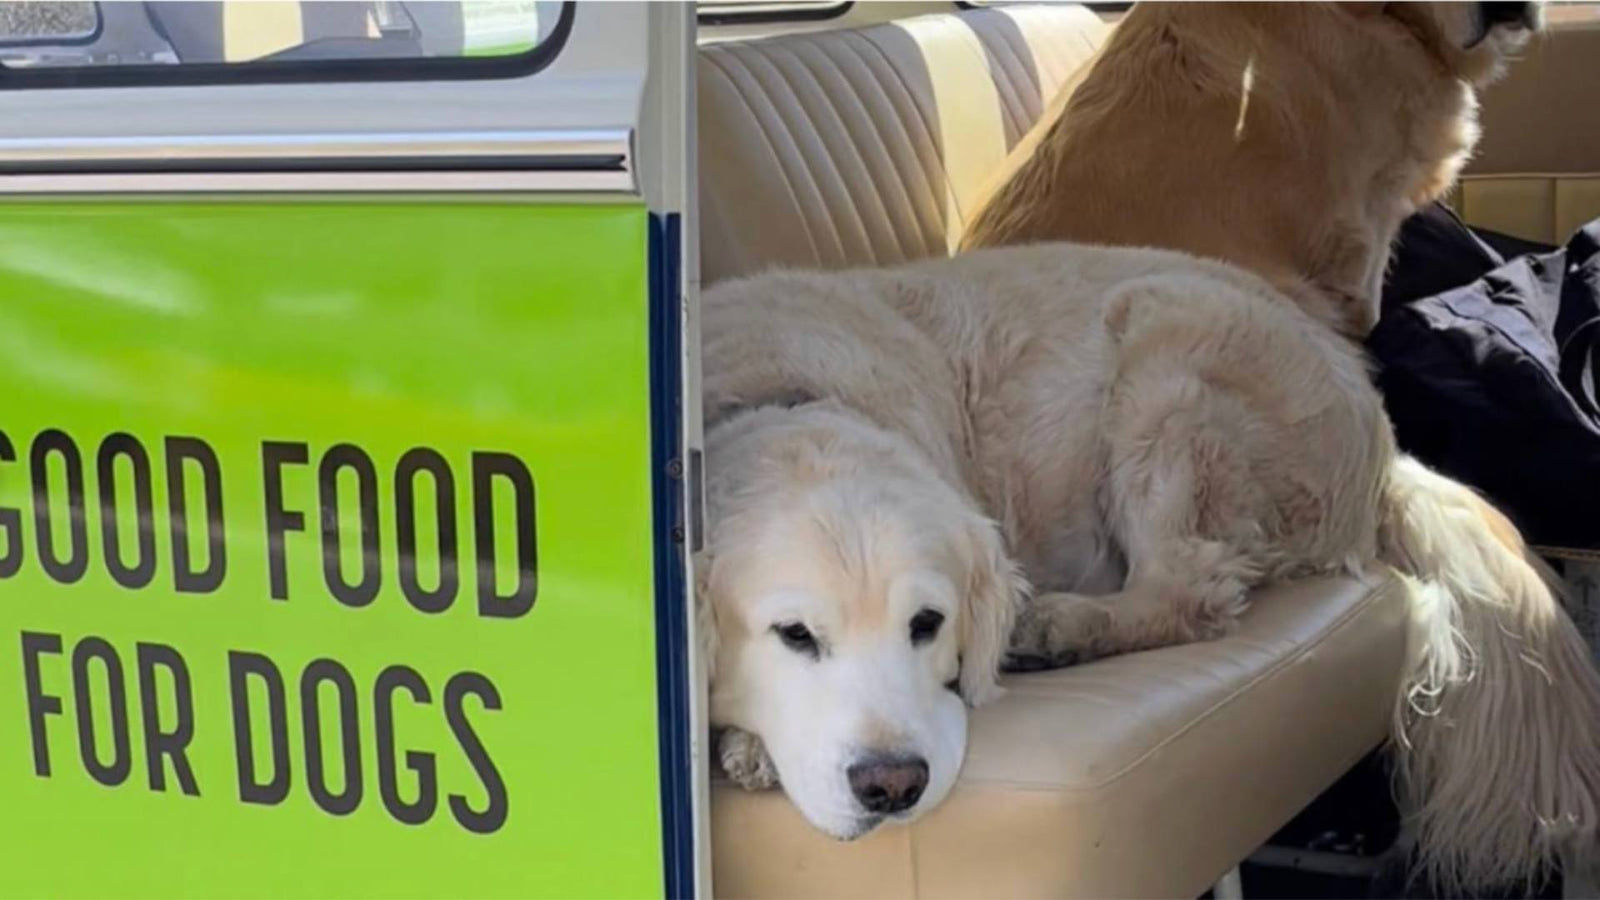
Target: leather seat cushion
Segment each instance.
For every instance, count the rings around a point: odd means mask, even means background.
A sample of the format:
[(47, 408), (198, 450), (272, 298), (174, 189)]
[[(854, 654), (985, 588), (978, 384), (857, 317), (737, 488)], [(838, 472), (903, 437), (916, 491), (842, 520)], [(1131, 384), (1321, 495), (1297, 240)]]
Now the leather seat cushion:
[(912, 824), (881, 829), (854, 843), (839, 843), (810, 828), (780, 792), (747, 793), (721, 780), (712, 785), (714, 890), (730, 897), (1196, 897), (1385, 737), (1405, 652), (1405, 600), (1400, 584), (1375, 574), (1369, 584), (1350, 578), (1312, 580), (1262, 589), (1237, 634), (1216, 641), (1117, 657), (1070, 669), (1009, 677), (1007, 695), (973, 713), (968, 754), (956, 788), (941, 806)]

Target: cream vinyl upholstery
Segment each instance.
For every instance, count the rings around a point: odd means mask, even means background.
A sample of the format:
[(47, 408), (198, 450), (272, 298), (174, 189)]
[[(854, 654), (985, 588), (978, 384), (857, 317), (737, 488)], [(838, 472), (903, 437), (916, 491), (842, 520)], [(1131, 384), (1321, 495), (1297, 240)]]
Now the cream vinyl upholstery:
[[(1269, 837), (1384, 737), (1404, 652), (1404, 605), (1397, 586), (1376, 574), (1368, 581), (1333, 579), (1262, 589), (1240, 633), (1217, 642), (1131, 655), (1062, 671), (1009, 677), (1007, 696), (974, 712), (963, 775), (946, 803), (910, 826), (884, 828), (855, 843), (837, 843), (810, 828), (780, 792), (748, 793), (719, 780), (712, 787), (713, 891), (721, 897), (1195, 897)], [(1054, 92), (1088, 60), (1108, 28), (1085, 8), (1057, 5), (941, 15), (886, 25), (703, 46), (699, 62), (702, 275), (707, 284), (774, 265), (839, 266), (881, 264), (948, 253), (977, 193)]]
[(838, 266), (895, 263), (949, 252), (988, 179), (1056, 91), (1089, 57), (1109, 29), (1088, 9), (1074, 5), (990, 10), (922, 17), (856, 30), (848, 29), (702, 47), (698, 77), (702, 277), (706, 284), (772, 265)]

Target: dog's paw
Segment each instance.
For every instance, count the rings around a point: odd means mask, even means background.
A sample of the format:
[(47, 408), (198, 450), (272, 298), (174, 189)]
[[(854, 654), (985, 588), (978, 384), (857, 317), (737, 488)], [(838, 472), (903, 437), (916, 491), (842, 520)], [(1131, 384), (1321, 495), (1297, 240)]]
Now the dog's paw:
[(1024, 672), (1060, 668), (1089, 662), (1104, 654), (1103, 643), (1112, 623), (1109, 611), (1091, 598), (1065, 593), (1042, 594), (1030, 600), (1019, 615), (1013, 629), (1008, 650), (1002, 662), (1002, 670), (1009, 672)]
[(752, 791), (769, 790), (779, 785), (777, 770), (759, 737), (751, 733), (735, 728), (729, 728), (721, 732), (717, 748), (718, 756), (723, 769), (729, 779), (742, 788)]
[(1053, 656), (1048, 656), (1033, 652), (1010, 649), (1003, 657), (1000, 664), (1000, 672), (1011, 674), (1036, 672), (1068, 667), (1077, 664), (1079, 661), (1075, 653), (1064, 653)]

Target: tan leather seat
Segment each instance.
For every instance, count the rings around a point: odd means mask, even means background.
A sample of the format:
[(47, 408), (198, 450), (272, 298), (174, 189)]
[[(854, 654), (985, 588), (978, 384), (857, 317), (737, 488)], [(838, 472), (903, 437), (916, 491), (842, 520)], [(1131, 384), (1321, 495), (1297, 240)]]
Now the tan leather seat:
[(1109, 30), (1092, 11), (1074, 5), (990, 10), (915, 18), (887, 25), (712, 45), (701, 48), (698, 78), (702, 278), (706, 284), (776, 264), (832, 267), (900, 262), (949, 252), (986, 181), (1038, 116), (1044, 103), (1089, 57)]
[[(1132, 655), (1060, 672), (1010, 678), (1008, 696), (975, 712), (963, 775), (945, 803), (911, 826), (885, 828), (856, 843), (836, 843), (808, 827), (780, 792), (749, 794), (720, 781), (712, 789), (713, 890), (724, 897), (1084, 897), (1195, 896), (1265, 840), (1383, 738), (1404, 653), (1404, 605), (1397, 586), (1380, 578), (1369, 584), (1341, 578), (1262, 590), (1240, 633), (1218, 642)], [(834, 267), (881, 264), (948, 253), (980, 190), (1050, 97), (1090, 56), (1108, 29), (1086, 8), (1054, 5), (925, 17), (889, 25), (705, 46), (699, 58), (702, 275), (707, 284), (774, 265)]]

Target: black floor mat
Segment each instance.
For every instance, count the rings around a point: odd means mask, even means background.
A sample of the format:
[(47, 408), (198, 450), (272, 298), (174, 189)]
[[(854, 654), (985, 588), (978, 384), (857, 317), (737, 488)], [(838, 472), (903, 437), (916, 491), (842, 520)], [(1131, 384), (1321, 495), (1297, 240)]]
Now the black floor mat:
[[(1392, 847), (1399, 832), (1400, 816), (1392, 796), (1390, 775), (1382, 752), (1375, 752), (1366, 757), (1283, 828), (1268, 842), (1279, 846), (1316, 849), (1376, 858)], [(1482, 892), (1466, 897), (1446, 893), (1408, 879), (1403, 866), (1391, 865), (1369, 880), (1247, 864), (1240, 868), (1246, 898), (1330, 898), (1387, 900), (1560, 900), (1561, 888), (1559, 876), (1532, 893), (1518, 888)]]

